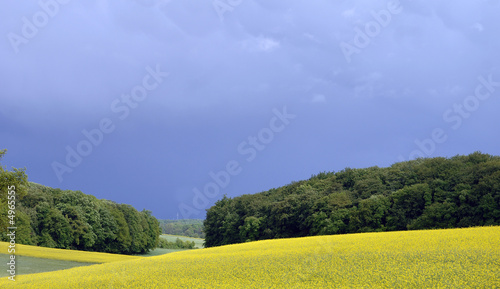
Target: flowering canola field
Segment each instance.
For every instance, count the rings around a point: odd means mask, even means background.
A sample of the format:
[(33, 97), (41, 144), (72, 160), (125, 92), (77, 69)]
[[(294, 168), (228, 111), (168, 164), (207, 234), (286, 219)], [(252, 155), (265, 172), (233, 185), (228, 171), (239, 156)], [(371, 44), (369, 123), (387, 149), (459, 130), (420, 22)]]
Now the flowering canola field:
[(500, 288), (500, 227), (477, 227), (479, 228), (371, 233), (270, 240), (172, 253), (160, 256), (108, 263), (51, 272), (17, 276), (15, 283), (4, 278), (0, 279), (0, 288), (149, 288), (375, 288)]

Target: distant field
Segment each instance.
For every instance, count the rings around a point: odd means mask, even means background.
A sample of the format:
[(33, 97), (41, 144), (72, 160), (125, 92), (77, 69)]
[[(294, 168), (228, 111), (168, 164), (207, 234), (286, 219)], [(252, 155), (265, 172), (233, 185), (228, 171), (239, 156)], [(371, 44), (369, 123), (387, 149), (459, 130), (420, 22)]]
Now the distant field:
[[(22, 288), (213, 288), (496, 288), (500, 287), (500, 226), (476, 228), (353, 234), (259, 241), (197, 250), (190, 250), (153, 257), (81, 267), (61, 271), (17, 276), (16, 285)], [(2, 288), (11, 281), (1, 277), (0, 284)]]
[(195, 243), (195, 248), (203, 248), (204, 239), (196, 238), (181, 236), (173, 235), (163, 234), (159, 236), (165, 239), (170, 242), (176, 242), (174, 241), (178, 238), (183, 241), (194, 241)]
[[(16, 256), (16, 268), (17, 266), (16, 275), (39, 273), (67, 269), (75, 267), (92, 265), (97, 263), (90, 263), (71, 261), (57, 260), (42, 258), (38, 258), (23, 256)], [(9, 260), (10, 255), (1, 254), (0, 257), (0, 262), (3, 264), (7, 263), (10, 259)], [(7, 270), (0, 270), (0, 277), (10, 276)]]
[[(135, 260), (141, 258), (140, 256), (131, 256), (125, 255), (104, 253), (50, 248), (16, 244), (16, 274), (18, 275), (54, 271), (72, 268), (74, 267), (85, 266), (96, 264), (130, 260)], [(8, 243), (4, 242), (0, 242), (0, 262), (5, 265), (9, 260), (11, 254), (3, 254), (3, 252), (8, 253), (7, 249)], [(0, 277), (8, 276), (7, 270), (0, 270)]]
[[(183, 251), (187, 249), (169, 249), (157, 248), (145, 254), (131, 256), (127, 255), (113, 254), (94, 252), (88, 252), (73, 250), (57, 249), (33, 246), (23, 245), (18, 244), (16, 247), (16, 253), (17, 275), (28, 274), (61, 270), (75, 267), (92, 265), (95, 264), (113, 262), (131, 260), (137, 259), (141, 257), (148, 257), (161, 255), (174, 252)], [(8, 263), (10, 255), (0, 253), (0, 263)], [(8, 243), (0, 242), (0, 252), (7, 252), (7, 247)], [(0, 272), (0, 277), (4, 277), (9, 275), (5, 269)], [(195, 238), (186, 238), (196, 240)]]
[(150, 257), (155, 256), (162, 255), (170, 253), (184, 251), (190, 249), (171, 249), (157, 248), (145, 254), (138, 255), (136, 256), (146, 257)]

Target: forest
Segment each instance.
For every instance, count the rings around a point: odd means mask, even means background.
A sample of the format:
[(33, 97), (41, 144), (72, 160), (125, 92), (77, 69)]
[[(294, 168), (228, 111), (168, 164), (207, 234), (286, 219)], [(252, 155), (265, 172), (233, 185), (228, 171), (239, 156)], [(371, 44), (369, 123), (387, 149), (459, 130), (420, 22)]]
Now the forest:
[(189, 219), (171, 220), (161, 219), (157, 221), (159, 221), (161, 229), (163, 234), (177, 235), (190, 237), (197, 238), (204, 238), (205, 235), (203, 231), (203, 220), (199, 219)]
[(167, 239), (161, 238), (160, 237), (159, 243), (157, 247), (159, 248), (170, 249), (194, 249), (195, 247), (195, 242), (186, 240), (184, 241), (179, 238), (177, 238), (174, 242), (166, 240)]
[[(0, 166), (0, 241), (8, 241), (7, 233), (9, 209), (15, 208), (10, 215), (15, 216), (16, 236), (15, 241), (19, 244), (35, 245), (45, 247), (128, 254), (138, 254), (145, 253), (157, 246), (159, 241), (160, 229), (158, 220), (148, 210), (138, 211), (130, 205), (120, 204), (107, 200), (101, 200), (78, 191), (56, 189), (27, 181), (27, 176), (24, 170), (15, 169), (8, 171)], [(15, 196), (7, 195), (8, 187), (15, 187)], [(5, 154), (6, 150), (0, 150), (0, 159)]]
[(360, 169), (346, 168), (337, 172), (323, 172), (313, 176), (309, 179), (259, 193), (231, 198), (225, 196), (208, 209), (204, 223), (205, 239), (205, 247), (210, 247), (257, 240), (366, 232), (373, 232), (500, 225), (500, 157), (476, 152), (466, 156), (459, 155), (449, 158), (440, 157), (419, 159), (396, 163), (387, 168), (372, 167)]

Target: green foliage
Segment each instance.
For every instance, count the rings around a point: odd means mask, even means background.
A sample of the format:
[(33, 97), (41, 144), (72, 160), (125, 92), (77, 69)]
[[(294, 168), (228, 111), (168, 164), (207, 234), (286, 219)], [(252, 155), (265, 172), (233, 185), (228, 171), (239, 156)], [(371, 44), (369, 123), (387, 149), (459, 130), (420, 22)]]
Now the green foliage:
[(240, 238), (245, 240), (247, 242), (257, 240), (258, 237), (262, 218), (257, 218), (253, 216), (252, 216), (245, 218), (244, 223), (243, 225), (239, 227), (239, 230)]
[(203, 220), (197, 219), (183, 219), (179, 220), (158, 220), (163, 234), (167, 234), (174, 235), (184, 236), (196, 238), (204, 238), (205, 236), (203, 229)]
[(283, 187), (252, 195), (245, 195), (231, 199), (225, 196), (208, 210), (204, 226), (206, 247), (216, 246), (265, 239), (362, 232), (464, 227), (490, 225), (500, 225), (500, 157), (475, 152), (467, 156), (457, 156), (450, 158), (439, 157), (396, 163), (386, 168), (371, 167), (364, 169), (347, 168), (336, 173), (322, 172), (305, 181), (295, 182)]
[(161, 233), (161, 228), (160, 230), (159, 222), (156, 218), (152, 216), (152, 212), (150, 211), (144, 210), (140, 213), (142, 213), (142, 218), (146, 221), (142, 223), (145, 231), (146, 239), (146, 245), (145, 249), (146, 249), (145, 253), (149, 250), (151, 250), (157, 247), (159, 242), (159, 238), (158, 237)]
[(387, 218), (387, 224), (390, 230), (404, 230), (410, 222), (420, 216), (424, 210), (426, 201), (424, 197), (430, 190), (428, 185), (424, 183), (421, 183), (409, 186), (406, 186), (390, 195), (391, 201), (390, 215)]
[[(158, 244), (160, 232), (159, 222), (146, 210), (139, 212), (130, 205), (118, 204), (105, 200), (99, 200), (93, 196), (85, 194), (79, 191), (60, 190), (28, 182), (24, 170), (13, 169), (13, 171), (7, 171), (0, 165), (0, 240), (7, 241), (6, 230), (8, 217), (7, 195), (8, 187), (15, 186), (16, 198), (16, 242), (20, 244), (36, 245), (54, 248), (76, 249), (81, 250), (128, 254), (143, 254), (155, 248)], [(0, 160), (6, 151), (0, 149)]]
[(194, 248), (203, 248), (203, 245), (204, 239), (188, 237), (184, 236), (173, 235), (163, 234), (161, 235), (160, 236), (160, 240), (162, 239), (166, 239), (166, 240), (171, 242), (175, 242), (177, 238), (178, 238), (183, 241), (194, 242), (195, 244)]
[(157, 248), (170, 249), (194, 249), (195, 245), (195, 241), (185, 241), (181, 240), (178, 238), (176, 238), (175, 242), (171, 242), (163, 238), (160, 238)]
[(160, 232), (159, 223), (151, 214), (151, 212), (145, 210), (140, 212), (129, 205), (119, 204), (106, 200), (99, 200), (93, 196), (87, 195), (77, 191), (62, 191), (58, 189), (54, 189), (31, 183), (26, 198), (20, 204), (22, 210), (32, 213), (31, 226), (36, 237), (35, 245), (50, 247), (127, 254), (143, 254), (156, 247)]
[[(19, 201), (26, 195), (26, 190), (28, 183), (25, 169), (20, 169), (12, 168), (12, 171), (8, 171), (0, 163), (0, 240), (7, 241), (7, 227), (10, 227), (9, 223), (10, 219), (8, 218), (9, 214), (9, 206), (15, 206), (17, 209)], [(0, 161), (4, 156), (8, 150), (4, 149), (0, 151)], [(9, 195), (9, 191), (15, 191), (15, 195)], [(13, 219), (16, 220), (17, 216)]]

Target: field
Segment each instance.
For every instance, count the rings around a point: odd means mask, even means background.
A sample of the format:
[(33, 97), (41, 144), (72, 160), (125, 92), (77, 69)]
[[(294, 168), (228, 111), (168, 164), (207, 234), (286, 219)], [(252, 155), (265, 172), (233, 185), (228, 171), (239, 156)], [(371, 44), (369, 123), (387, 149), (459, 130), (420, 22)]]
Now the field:
[[(37, 273), (54, 271), (67, 269), (75, 267), (92, 265), (97, 263), (93, 263), (70, 261), (59, 260), (43, 258), (38, 258), (23, 256), (16, 256), (16, 262), (17, 270), (16, 275)], [(0, 260), (2, 264), (9, 262), (9, 255), (0, 254)], [(0, 270), (0, 277), (10, 276), (7, 270)]]
[[(54, 249), (41, 247), (20, 245), (16, 245), (16, 262), (19, 268), (17, 275), (37, 273), (54, 271), (95, 264), (112, 262), (136, 259), (139, 257), (148, 257), (161, 255), (174, 252), (184, 251), (187, 249), (169, 249), (157, 248), (145, 254), (132, 256), (116, 254), (111, 254), (92, 252), (86, 252), (70, 250)], [(161, 236), (169, 241), (174, 240), (178, 237), (183, 240), (195, 241), (198, 247), (203, 248), (203, 239), (192, 238), (180, 236), (166, 235)], [(8, 263), (10, 255), (0, 253), (0, 263)], [(8, 244), (4, 242), (0, 242), (0, 252), (7, 252), (7, 248)], [(10, 274), (5, 270), (0, 272), (0, 277), (8, 276)]]
[(176, 240), (176, 238), (178, 238), (183, 241), (190, 241), (188, 242), (194, 241), (195, 243), (195, 248), (203, 248), (203, 245), (204, 239), (196, 238), (181, 236), (165, 234), (161, 234), (160, 237), (165, 239), (170, 242), (175, 242)]
[[(203, 248), (203, 245), (204, 239), (196, 238), (181, 236), (165, 234), (161, 234), (160, 237), (170, 242), (175, 242), (177, 238), (178, 238), (183, 241), (194, 241), (195, 243), (195, 248)], [(144, 257), (148, 257), (161, 255), (170, 253), (184, 251), (189, 250), (191, 249), (173, 249), (155, 248), (155, 249), (145, 254), (141, 254), (140, 256)]]
[[(48, 248), (16, 244), (16, 257), (17, 275), (54, 271), (72, 268), (74, 267), (85, 266), (96, 264), (138, 259), (140, 256), (133, 256), (93, 252), (89, 252)], [(10, 254), (0, 254), (0, 261), (3, 265), (9, 262)], [(0, 242), (0, 252), (8, 253), (8, 243), (4, 242)], [(6, 269), (0, 272), (0, 277), (10, 276)]]
[(183, 251), (187, 250), (191, 250), (189, 249), (169, 249), (159, 248), (155, 248), (155, 249), (145, 254), (138, 255), (138, 256), (145, 257), (150, 257), (155, 256), (162, 255), (170, 253)]
[[(53, 272), (17, 276), (15, 284), (21, 288), (210, 288), (495, 288), (500, 287), (500, 227), (481, 227), (477, 228), (417, 231), (371, 233), (270, 240), (196, 250), (190, 250), (153, 257), (88, 266)], [(5, 288), (15, 282), (0, 278), (0, 287)]]
[[(93, 263), (106, 263), (119, 261), (132, 260), (142, 258), (139, 256), (133, 256), (125, 255), (83, 251), (62, 249), (58, 249), (16, 244), (15, 251), (16, 256), (25, 256), (39, 258), (45, 258), (59, 260), (80, 262)], [(5, 255), (8, 251), (8, 243), (4, 242), (0, 242), (0, 252), (5, 253), (0, 255), (0, 256), (4, 257), (9, 255)]]

